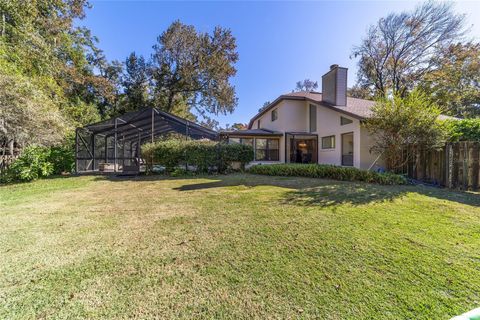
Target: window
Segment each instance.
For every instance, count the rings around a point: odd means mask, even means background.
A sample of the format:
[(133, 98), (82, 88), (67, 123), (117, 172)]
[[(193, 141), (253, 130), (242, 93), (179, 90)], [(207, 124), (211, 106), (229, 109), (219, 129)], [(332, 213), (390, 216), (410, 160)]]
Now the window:
[(253, 147), (253, 138), (241, 138), (240, 141), (241, 144), (248, 145)]
[(310, 128), (310, 132), (314, 132), (318, 129), (316, 128), (317, 120), (317, 109), (315, 105), (310, 104), (309, 107), (309, 112)]
[(330, 136), (322, 137), (322, 149), (334, 149), (335, 147), (335, 136), (334, 135)]
[(257, 129), (260, 129), (260, 125), (261, 125), (260, 119), (258, 120), (257, 121)]
[(271, 116), (271, 120), (272, 122), (278, 119), (278, 114), (277, 109), (273, 110), (272, 109)]
[(272, 139), (257, 138), (255, 141), (255, 161), (279, 161), (279, 139)]
[(346, 118), (341, 116), (341, 125), (344, 125), (349, 124), (353, 122), (353, 120)]
[(253, 147), (253, 138), (237, 138), (229, 137), (228, 142), (230, 144), (236, 144), (234, 143), (240, 144), (249, 145)]

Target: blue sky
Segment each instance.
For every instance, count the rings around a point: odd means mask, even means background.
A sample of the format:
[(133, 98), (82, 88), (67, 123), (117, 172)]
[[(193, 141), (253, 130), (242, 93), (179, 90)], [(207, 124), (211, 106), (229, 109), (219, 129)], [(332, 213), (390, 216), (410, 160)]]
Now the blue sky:
[[(374, 1), (298, 2), (188, 2), (92, 1), (92, 8), (87, 11), (86, 18), (79, 23), (86, 26), (100, 39), (99, 47), (104, 50), (109, 60), (117, 59), (123, 61), (132, 50), (149, 58), (157, 37), (174, 21), (178, 19), (184, 23), (193, 25), (202, 32), (210, 32), (217, 25), (231, 29), (236, 38), (240, 59), (236, 66), (238, 71), (233, 81), (239, 100), (237, 108), (233, 114), (216, 117), (222, 126), (228, 123), (241, 122), (246, 123), (266, 101), (272, 101), (282, 93), (290, 92), (294, 88), (296, 81), (307, 78), (321, 82), (321, 77), (333, 63), (349, 68), (349, 86), (354, 85), (356, 78), (356, 60), (350, 57), (353, 46), (359, 43), (369, 25), (393, 11), (398, 12), (415, 8), (416, 2)], [(457, 12), (466, 14), (467, 25), (471, 26), (470, 37), (480, 41), (480, 2), (471, 2), (457, 2), (454, 7)]]

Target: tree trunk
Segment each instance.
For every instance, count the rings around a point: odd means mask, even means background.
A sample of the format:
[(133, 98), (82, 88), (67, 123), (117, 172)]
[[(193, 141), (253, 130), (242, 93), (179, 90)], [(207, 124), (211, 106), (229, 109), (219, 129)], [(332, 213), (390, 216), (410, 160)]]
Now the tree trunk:
[(11, 156), (15, 155), (14, 154), (14, 139), (11, 139), (9, 142), (9, 151)]
[(5, 13), (2, 13), (2, 31), (1, 36), (4, 37), (5, 33), (6, 26), (6, 22)]
[(167, 110), (165, 111), (170, 112), (171, 112), (172, 108), (173, 108), (172, 103), (173, 105), (173, 100), (175, 93), (171, 91), (169, 94), (167, 105)]

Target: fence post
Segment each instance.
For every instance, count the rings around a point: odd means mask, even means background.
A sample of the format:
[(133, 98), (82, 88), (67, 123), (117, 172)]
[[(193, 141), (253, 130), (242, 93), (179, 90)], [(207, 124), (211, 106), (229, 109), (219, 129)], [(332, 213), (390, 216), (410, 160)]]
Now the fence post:
[(466, 190), (468, 189), (468, 171), (467, 164), (469, 159), (468, 158), (468, 154), (467, 150), (468, 146), (467, 142), (464, 142), (463, 151), (463, 189)]
[(78, 154), (79, 150), (78, 131), (80, 129), (76, 128), (75, 133), (75, 172), (77, 175), (79, 171), (78, 168)]

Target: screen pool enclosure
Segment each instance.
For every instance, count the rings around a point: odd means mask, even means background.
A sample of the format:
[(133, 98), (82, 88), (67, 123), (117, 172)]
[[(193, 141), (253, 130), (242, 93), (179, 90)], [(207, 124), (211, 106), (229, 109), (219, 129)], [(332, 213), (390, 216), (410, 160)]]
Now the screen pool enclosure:
[(76, 129), (76, 173), (101, 171), (105, 172), (138, 172), (142, 163), (140, 146), (144, 143), (153, 141), (170, 133), (177, 133), (193, 139), (203, 139), (218, 140), (217, 132), (171, 114), (155, 108), (147, 108), (131, 112), (100, 122)]

